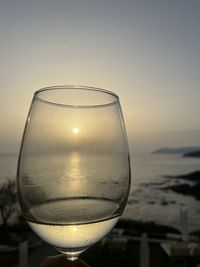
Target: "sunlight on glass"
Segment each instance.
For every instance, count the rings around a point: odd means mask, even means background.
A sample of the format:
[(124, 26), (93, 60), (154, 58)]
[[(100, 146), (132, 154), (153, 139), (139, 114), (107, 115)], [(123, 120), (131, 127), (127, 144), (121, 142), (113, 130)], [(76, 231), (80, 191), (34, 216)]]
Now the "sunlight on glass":
[(73, 134), (78, 134), (80, 130), (78, 129), (80, 128), (74, 127), (72, 130)]
[(72, 228), (72, 232), (76, 232), (77, 231), (77, 227), (76, 226), (72, 226), (71, 230)]

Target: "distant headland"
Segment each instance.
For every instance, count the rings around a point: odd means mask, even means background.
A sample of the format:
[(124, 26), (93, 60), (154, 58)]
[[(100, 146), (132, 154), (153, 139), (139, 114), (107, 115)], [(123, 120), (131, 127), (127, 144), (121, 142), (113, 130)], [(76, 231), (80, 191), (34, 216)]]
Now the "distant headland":
[(156, 150), (151, 153), (158, 154), (180, 154), (184, 156), (185, 157), (200, 157), (200, 147), (198, 146), (191, 146), (189, 147), (173, 147), (175, 148), (167, 147), (163, 147)]

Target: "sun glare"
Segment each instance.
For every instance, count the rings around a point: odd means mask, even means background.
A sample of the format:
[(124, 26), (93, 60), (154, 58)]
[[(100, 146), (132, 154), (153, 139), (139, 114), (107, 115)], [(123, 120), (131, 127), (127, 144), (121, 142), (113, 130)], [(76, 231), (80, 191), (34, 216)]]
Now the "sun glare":
[(75, 127), (72, 129), (73, 134), (78, 134), (79, 132), (79, 128)]

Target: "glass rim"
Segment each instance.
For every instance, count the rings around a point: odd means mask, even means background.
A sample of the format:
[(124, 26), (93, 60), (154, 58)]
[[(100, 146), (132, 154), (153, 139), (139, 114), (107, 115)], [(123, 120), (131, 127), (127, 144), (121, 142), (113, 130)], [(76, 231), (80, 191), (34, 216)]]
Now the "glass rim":
[[(75, 85), (57, 85), (53, 86), (50, 86), (39, 89), (35, 91), (34, 96), (36, 99), (47, 104), (49, 104), (66, 107), (74, 107), (78, 108), (78, 107), (82, 108), (101, 107), (114, 105), (115, 103), (119, 102), (119, 98), (118, 95), (113, 92), (109, 90), (96, 87), (89, 86)], [(108, 99), (105, 103), (97, 104), (70, 104), (60, 103), (56, 101), (47, 100), (43, 98), (40, 97), (40, 94), (44, 92), (55, 91), (57, 90), (76, 90), (85, 91), (96, 92), (104, 94), (113, 98), (111, 101), (108, 101)]]

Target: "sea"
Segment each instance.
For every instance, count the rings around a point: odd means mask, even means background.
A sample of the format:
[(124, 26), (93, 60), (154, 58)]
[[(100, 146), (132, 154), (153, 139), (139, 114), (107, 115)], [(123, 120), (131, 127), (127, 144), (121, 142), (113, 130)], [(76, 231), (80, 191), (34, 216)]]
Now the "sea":
[[(179, 154), (173, 154), (135, 153), (131, 153), (131, 187), (129, 197), (123, 216), (123, 218), (146, 222), (151, 221), (157, 223), (176, 227), (181, 230), (181, 215), (183, 211), (185, 212), (188, 224), (189, 232), (195, 231), (200, 229), (200, 201), (196, 199), (192, 196), (176, 193), (170, 189), (166, 190), (166, 188), (174, 185), (187, 183), (192, 184), (192, 182), (181, 179), (173, 179), (166, 176), (172, 176), (191, 173), (192, 172), (200, 169), (200, 158), (189, 158), (183, 157)], [(0, 154), (0, 185), (8, 179), (16, 179), (17, 160), (18, 156), (14, 154)]]

